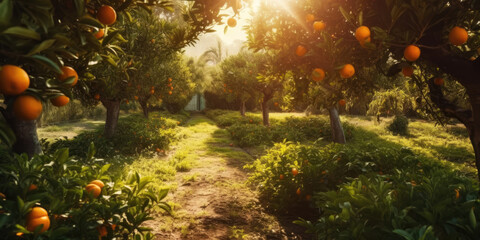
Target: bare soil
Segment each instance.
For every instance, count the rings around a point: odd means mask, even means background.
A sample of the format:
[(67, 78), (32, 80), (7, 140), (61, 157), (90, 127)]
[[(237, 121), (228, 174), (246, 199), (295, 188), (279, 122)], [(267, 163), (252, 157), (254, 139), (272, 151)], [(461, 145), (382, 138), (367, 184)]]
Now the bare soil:
[[(210, 126), (200, 131), (193, 131), (182, 141), (201, 141), (205, 144), (203, 148), (193, 149), (198, 156), (197, 163), (194, 168), (187, 172), (177, 172), (175, 181), (178, 187), (169, 193), (167, 200), (175, 204), (173, 216), (158, 213), (153, 220), (147, 222), (146, 226), (152, 228), (157, 239), (271, 239), (306, 239), (291, 232), (303, 232), (303, 229), (291, 223), (295, 218), (284, 217), (280, 218), (267, 212), (258, 201), (258, 193), (250, 186), (246, 185), (247, 173), (242, 169), (245, 162), (253, 160), (241, 149), (230, 145), (227, 132), (219, 129), (203, 115), (196, 115), (189, 121), (206, 123)], [(195, 176), (193, 181), (184, 181), (192, 176)]]

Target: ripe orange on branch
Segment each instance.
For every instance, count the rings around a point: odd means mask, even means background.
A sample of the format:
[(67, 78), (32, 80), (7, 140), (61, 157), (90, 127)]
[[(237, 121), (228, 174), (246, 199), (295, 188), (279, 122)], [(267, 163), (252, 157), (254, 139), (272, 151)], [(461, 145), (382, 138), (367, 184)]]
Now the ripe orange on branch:
[(40, 115), (42, 111), (42, 105), (41, 101), (37, 99), (37, 98), (30, 95), (21, 95), (16, 98), (13, 104), (13, 111), (15, 116), (20, 119), (24, 120), (29, 121), (37, 119)]
[(297, 45), (296, 52), (295, 50), (296, 55), (300, 57), (304, 56), (307, 52), (307, 50), (303, 45), (299, 45), (298, 47)]
[(316, 70), (315, 68), (312, 74), (312, 78), (315, 82), (319, 82), (323, 80), (325, 78), (325, 74), (324, 70), (320, 68), (316, 68)]
[(317, 31), (321, 31), (325, 29), (326, 25), (323, 21), (315, 21), (313, 25), (314, 30)]
[(355, 70), (354, 66), (350, 64), (346, 64), (346, 66), (345, 64), (341, 70), (340, 69), (340, 74), (342, 78), (350, 78), (355, 74)]
[(343, 107), (344, 106), (346, 105), (346, 100), (342, 99), (338, 101), (338, 104)]
[(18, 95), (25, 91), (29, 87), (30, 81), (28, 74), (21, 68), (17, 66), (11, 65), (3, 65), (0, 74), (0, 93), (7, 95)]
[(100, 7), (97, 13), (97, 19), (103, 24), (107, 25), (111, 25), (114, 23), (115, 23), (117, 16), (116, 12), (112, 7), (107, 5), (102, 5), (104, 6)]
[(34, 207), (28, 215), (26, 220), (27, 224), (26, 226), (27, 230), (32, 232), (39, 226), (43, 224), (43, 226), (40, 231), (40, 233), (45, 232), (50, 226), (50, 220), (47, 212), (44, 208), (40, 207)]
[(85, 188), (87, 192), (91, 194), (94, 198), (96, 198), (100, 195), (101, 191), (101, 189), (98, 185), (91, 183), (87, 185), (86, 188)]
[(307, 14), (306, 17), (306, 21), (307, 23), (312, 22), (315, 20), (315, 16), (312, 14)]
[(410, 45), (406, 47), (404, 51), (404, 55), (405, 59), (412, 62), (417, 60), (420, 56), (421, 52), (419, 48), (417, 46), (413, 45)]
[(435, 78), (434, 80), (434, 84), (438, 86), (442, 86), (444, 83), (444, 79), (442, 78)]
[(361, 26), (356, 29), (355, 34), (356, 39), (361, 42), (365, 42), (366, 40), (370, 38), (371, 33), (369, 28), (365, 26)]
[(104, 183), (100, 180), (94, 180), (90, 182), (90, 184), (94, 184), (100, 187), (101, 188), (105, 187), (104, 186)]
[(460, 45), (462, 45), (466, 43), (468, 39), (468, 32), (463, 28), (456, 26), (450, 31), (449, 36), (449, 40), (451, 44), (459, 46)]
[(71, 85), (72, 87), (77, 84), (78, 79), (78, 75), (76, 71), (71, 67), (67, 66), (61, 67), (62, 73), (63, 74), (59, 75), (59, 79), (62, 83), (63, 82), (67, 79), (71, 77), (75, 77), (74, 80)]
[(404, 76), (409, 77), (411, 77), (413, 74), (414, 69), (410, 66), (406, 66), (402, 68), (402, 72)]
[(62, 96), (59, 96), (50, 100), (52, 104), (53, 105), (57, 107), (65, 106), (65, 105), (69, 103), (70, 99), (66, 96), (64, 95), (60, 95)]
[(228, 26), (234, 28), (232, 27), (236, 27), (237, 23), (236, 19), (232, 18), (229, 18), (227, 21)]
[(296, 176), (298, 174), (298, 170), (295, 168), (293, 168), (292, 171), (293, 176)]
[(104, 29), (102, 28), (98, 30), (94, 35), (97, 39), (99, 39), (103, 37), (104, 35)]

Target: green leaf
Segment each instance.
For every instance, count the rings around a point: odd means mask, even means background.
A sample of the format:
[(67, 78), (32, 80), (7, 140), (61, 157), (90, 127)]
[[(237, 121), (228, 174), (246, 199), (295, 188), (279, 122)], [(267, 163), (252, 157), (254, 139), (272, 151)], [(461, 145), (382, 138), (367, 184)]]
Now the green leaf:
[(38, 62), (45, 65), (54, 71), (59, 74), (62, 74), (62, 72), (59, 66), (54, 62), (48, 58), (44, 56), (40, 55), (34, 55), (30, 57), (32, 58)]
[(469, 215), (470, 224), (473, 229), (477, 229), (476, 228), (477, 223), (475, 215), (474, 210), (475, 209), (471, 208)]
[(88, 16), (84, 16), (84, 17), (79, 18), (78, 22), (83, 24), (88, 25), (99, 28), (103, 28), (104, 26), (97, 20), (93, 18)]
[(393, 232), (403, 237), (404, 239), (409, 240), (415, 240), (413, 236), (407, 232), (401, 229), (397, 229), (393, 230)]
[(351, 20), (350, 15), (343, 9), (344, 8), (340, 6), (339, 9), (341, 13), (347, 21), (351, 22)]
[(0, 2), (0, 28), (2, 28), (9, 25), (13, 14), (13, 1), (11, 0), (2, 0), (4, 1)]
[(102, 175), (107, 172), (105, 171), (108, 171), (109, 167), (110, 169), (111, 164), (107, 164), (103, 166), (102, 167), (100, 170), (99, 175)]
[(45, 50), (49, 48), (54, 44), (56, 40), (54, 39), (48, 39), (37, 45), (26, 55), (29, 56), (36, 54)]
[(16, 27), (11, 27), (2, 32), (2, 34), (14, 35), (15, 36), (23, 38), (38, 40), (41, 40), (41, 35), (36, 32), (27, 28), (15, 26)]
[(160, 191), (158, 195), (158, 200), (160, 200), (164, 199), (167, 195), (169, 191), (169, 189), (164, 189), (160, 190)]
[(112, 31), (114, 32), (109, 32), (107, 36), (103, 39), (102, 45), (105, 46), (111, 43), (119, 33), (118, 31)]

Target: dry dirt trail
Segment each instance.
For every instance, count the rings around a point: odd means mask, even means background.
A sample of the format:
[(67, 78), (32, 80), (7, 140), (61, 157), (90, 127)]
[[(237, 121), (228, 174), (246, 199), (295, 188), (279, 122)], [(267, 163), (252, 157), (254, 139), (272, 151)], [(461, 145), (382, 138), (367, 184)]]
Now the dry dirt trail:
[(219, 128), (210, 120), (203, 115), (193, 115), (184, 128), (185, 138), (175, 145), (173, 153), (169, 158), (185, 158), (194, 159), (190, 169), (177, 172), (175, 179), (169, 184), (173, 186), (166, 200), (174, 204), (173, 216), (158, 214), (154, 220), (147, 222), (147, 226), (152, 228), (156, 239), (193, 239), (197, 240), (210, 239), (303, 239), (291, 233), (298, 227), (290, 223), (292, 219), (282, 218), (266, 213), (259, 201), (257, 192), (246, 184), (247, 174), (243, 169), (244, 164), (252, 160), (250, 156), (241, 149), (230, 145), (230, 140), (227, 131)]

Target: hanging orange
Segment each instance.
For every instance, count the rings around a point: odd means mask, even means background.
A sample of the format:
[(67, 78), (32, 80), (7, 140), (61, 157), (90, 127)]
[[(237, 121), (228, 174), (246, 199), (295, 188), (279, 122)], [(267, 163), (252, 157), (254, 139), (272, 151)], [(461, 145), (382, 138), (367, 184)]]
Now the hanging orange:
[(312, 78), (315, 82), (319, 82), (323, 80), (325, 77), (325, 73), (323, 69), (319, 68), (315, 68), (312, 74)]
[(27, 230), (32, 232), (39, 226), (43, 224), (43, 226), (40, 231), (40, 233), (44, 232), (49, 229), (50, 225), (50, 220), (48, 216), (48, 213), (44, 208), (40, 207), (33, 207), (30, 213), (27, 215), (26, 220), (27, 224), (26, 225)]
[(61, 69), (63, 74), (59, 75), (59, 79), (62, 83), (63, 82), (67, 79), (71, 77), (75, 77), (73, 82), (71, 84), (72, 87), (77, 84), (78, 79), (78, 75), (76, 71), (71, 67), (67, 66), (63, 66)]
[(70, 99), (66, 96), (64, 95), (62, 95), (55, 98), (51, 99), (50, 100), (52, 104), (53, 105), (57, 107), (65, 106), (65, 105), (69, 103)]
[(405, 59), (412, 62), (417, 60), (420, 56), (421, 52), (419, 48), (417, 46), (413, 45), (410, 45), (406, 47), (404, 51), (404, 55)]
[(296, 52), (295, 50), (296, 55), (300, 57), (304, 56), (307, 52), (307, 50), (304, 46), (300, 45), (298, 47), (297, 45)]
[(0, 74), (0, 93), (7, 95), (18, 95), (25, 91), (29, 87), (30, 81), (28, 74), (21, 68), (17, 66), (11, 65), (3, 65)]
[(326, 25), (323, 21), (315, 21), (313, 25), (314, 30), (317, 31), (321, 31), (325, 29)]
[(468, 32), (463, 28), (456, 26), (450, 31), (449, 36), (449, 40), (451, 44), (459, 46), (460, 45), (462, 45), (466, 43), (468, 39)]
[(351, 78), (355, 73), (355, 68), (350, 64), (346, 64), (346, 66), (345, 64), (341, 70), (340, 69), (340, 74), (342, 78)]
[(41, 101), (37, 99), (37, 98), (30, 95), (21, 95), (16, 98), (13, 104), (13, 111), (15, 116), (20, 119), (24, 120), (29, 121), (37, 119), (40, 115), (42, 111), (42, 105)]
[(114, 23), (115, 23), (117, 16), (116, 12), (112, 7), (107, 5), (103, 5), (98, 11), (97, 14), (97, 18), (102, 24), (107, 25), (111, 25)]

